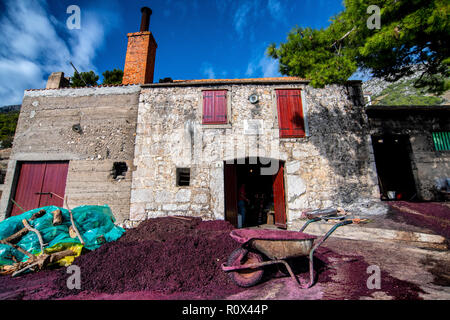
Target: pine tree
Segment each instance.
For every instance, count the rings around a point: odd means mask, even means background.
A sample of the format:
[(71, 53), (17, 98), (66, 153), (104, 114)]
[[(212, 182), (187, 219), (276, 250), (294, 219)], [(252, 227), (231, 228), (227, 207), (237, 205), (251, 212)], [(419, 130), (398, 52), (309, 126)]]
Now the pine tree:
[(121, 84), (122, 82), (123, 74), (124, 74), (122, 70), (120, 69), (115, 69), (111, 71), (108, 70), (102, 73), (104, 79), (102, 84)]
[[(279, 60), (281, 74), (311, 79), (312, 86), (321, 87), (327, 84), (345, 82), (358, 68), (371, 71), (374, 76), (383, 78), (389, 81), (395, 81), (414, 72), (418, 64), (422, 66), (422, 75), (416, 83), (418, 87), (427, 86), (431, 91), (440, 92), (448, 89), (450, 37), (449, 15), (450, 11), (450, 2), (445, 0), (344, 0), (345, 10), (331, 19), (330, 25), (326, 29), (294, 28), (289, 34), (287, 40), (277, 48), (275, 44), (269, 46), (267, 55)], [(369, 28), (369, 21), (374, 15), (368, 8), (374, 4), (380, 9), (380, 28)]]
[(92, 71), (79, 73), (75, 71), (73, 76), (71, 79), (71, 86), (74, 87), (78, 87), (93, 86), (98, 85), (97, 82), (99, 80), (99, 76), (97, 75)]

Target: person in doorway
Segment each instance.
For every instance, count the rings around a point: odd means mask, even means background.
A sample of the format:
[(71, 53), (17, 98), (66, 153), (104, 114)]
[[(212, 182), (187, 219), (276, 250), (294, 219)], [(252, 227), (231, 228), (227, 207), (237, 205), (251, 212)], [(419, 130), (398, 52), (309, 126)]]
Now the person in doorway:
[(246, 195), (246, 187), (243, 183), (239, 189), (238, 196), (238, 215), (239, 213), (238, 222), (238, 228), (241, 228), (245, 226), (246, 204), (250, 202), (249, 201)]

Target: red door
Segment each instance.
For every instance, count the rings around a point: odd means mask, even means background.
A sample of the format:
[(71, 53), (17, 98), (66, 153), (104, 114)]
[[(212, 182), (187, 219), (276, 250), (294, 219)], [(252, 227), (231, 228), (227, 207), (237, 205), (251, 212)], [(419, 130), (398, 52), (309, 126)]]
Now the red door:
[(224, 171), (225, 196), (225, 219), (237, 228), (238, 222), (237, 196), (237, 177), (236, 166), (233, 164), (225, 164)]
[[(41, 207), (50, 205), (63, 206), (63, 199), (65, 191), (66, 181), (68, 169), (68, 162), (25, 162), (20, 165), (20, 171), (14, 201), (22, 208), (26, 211)], [(13, 204), (11, 216), (21, 214), (23, 211), (15, 204)]]
[(279, 169), (277, 174), (273, 176), (273, 182), (274, 204), (274, 208), (275, 214), (274, 219), (275, 225), (281, 228), (287, 228), (286, 219), (285, 193), (284, 182), (284, 164), (280, 162)]

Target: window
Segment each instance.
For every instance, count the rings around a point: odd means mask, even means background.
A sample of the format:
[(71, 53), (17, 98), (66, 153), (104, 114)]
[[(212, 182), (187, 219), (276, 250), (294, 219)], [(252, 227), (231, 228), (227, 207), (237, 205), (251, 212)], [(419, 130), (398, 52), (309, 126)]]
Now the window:
[(305, 126), (303, 110), (301, 96), (301, 90), (297, 89), (291, 90), (292, 89), (287, 90), (283, 89), (284, 90), (276, 90), (277, 105), (279, 129), (280, 131), (280, 138), (288, 138), (305, 137)]
[(176, 182), (177, 186), (189, 186), (190, 184), (190, 168), (177, 168), (176, 171), (176, 177), (177, 181)]
[(432, 135), (435, 148), (436, 151), (450, 151), (450, 132), (432, 132)]
[(114, 162), (112, 172), (112, 178), (115, 179), (124, 179), (127, 171), (128, 170), (127, 166), (125, 162)]
[(0, 169), (0, 184), (4, 184), (6, 175), (6, 170), (2, 169)]
[(212, 90), (210, 91), (203, 91), (203, 114), (202, 124), (227, 124), (227, 90)]

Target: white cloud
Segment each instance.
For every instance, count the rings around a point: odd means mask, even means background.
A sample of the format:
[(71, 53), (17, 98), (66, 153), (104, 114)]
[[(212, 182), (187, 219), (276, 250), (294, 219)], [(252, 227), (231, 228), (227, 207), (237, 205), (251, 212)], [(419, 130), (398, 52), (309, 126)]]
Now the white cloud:
[(232, 4), (238, 3), (238, 7), (231, 9), (234, 13), (232, 23), (234, 28), (237, 33), (239, 38), (242, 39), (244, 35), (252, 41), (254, 41), (255, 33), (255, 28), (254, 26), (258, 20), (262, 18), (266, 12), (267, 8), (263, 6), (263, 3), (259, 0), (241, 0)]
[[(244, 35), (252, 41), (253, 41), (255, 30), (255, 26), (259, 20), (264, 19), (267, 24), (270, 20), (265, 18), (265, 16), (272, 17), (271, 22), (286, 25), (285, 15), (286, 17), (286, 9), (281, 0), (240, 0), (229, 5), (227, 10), (234, 12), (232, 20), (232, 24), (240, 39), (242, 39)], [(220, 12), (223, 12), (224, 5), (219, 5), (220, 1), (216, 3)], [(237, 5), (237, 7), (230, 5)]]
[(7, 105), (20, 104), (24, 93), (24, 88), (41, 87), (45, 86), (45, 80), (43, 80), (43, 75), (40, 66), (28, 60), (17, 58), (12, 59), (0, 59), (0, 83), (2, 84), (0, 87), (0, 106)]
[(283, 19), (285, 15), (285, 11), (280, 1), (278, 0), (268, 0), (268, 8), (269, 12), (274, 19), (278, 21), (284, 21)]
[(242, 36), (244, 29), (248, 22), (249, 18), (249, 14), (250, 14), (253, 7), (254, 2), (253, 2), (246, 1), (241, 3), (241, 4), (236, 11), (233, 20), (233, 25), (238, 34), (238, 35)]
[(103, 10), (101, 16), (88, 9), (81, 8), (81, 30), (67, 30), (65, 21), (60, 21), (50, 14), (46, 3), (41, 0), (8, 0), (5, 4), (5, 11), (0, 19), (0, 28), (2, 32), (0, 39), (0, 80), (2, 84), (0, 91), (0, 106), (11, 104), (21, 104), (24, 89), (44, 87), (48, 76), (51, 72), (63, 71), (68, 75), (74, 73), (69, 61), (72, 61), (79, 71), (97, 70), (93, 64), (93, 60), (102, 44), (107, 29), (118, 20), (114, 13)]
[(206, 76), (209, 79), (214, 79), (216, 78), (216, 74), (211, 64), (207, 63), (203, 63), (201, 70), (202, 74)]
[(267, 56), (263, 53), (262, 55), (257, 56), (251, 60), (248, 64), (246, 72), (246, 76), (251, 77), (280, 77), (281, 75), (279, 72), (279, 65), (278, 60), (273, 59)]

